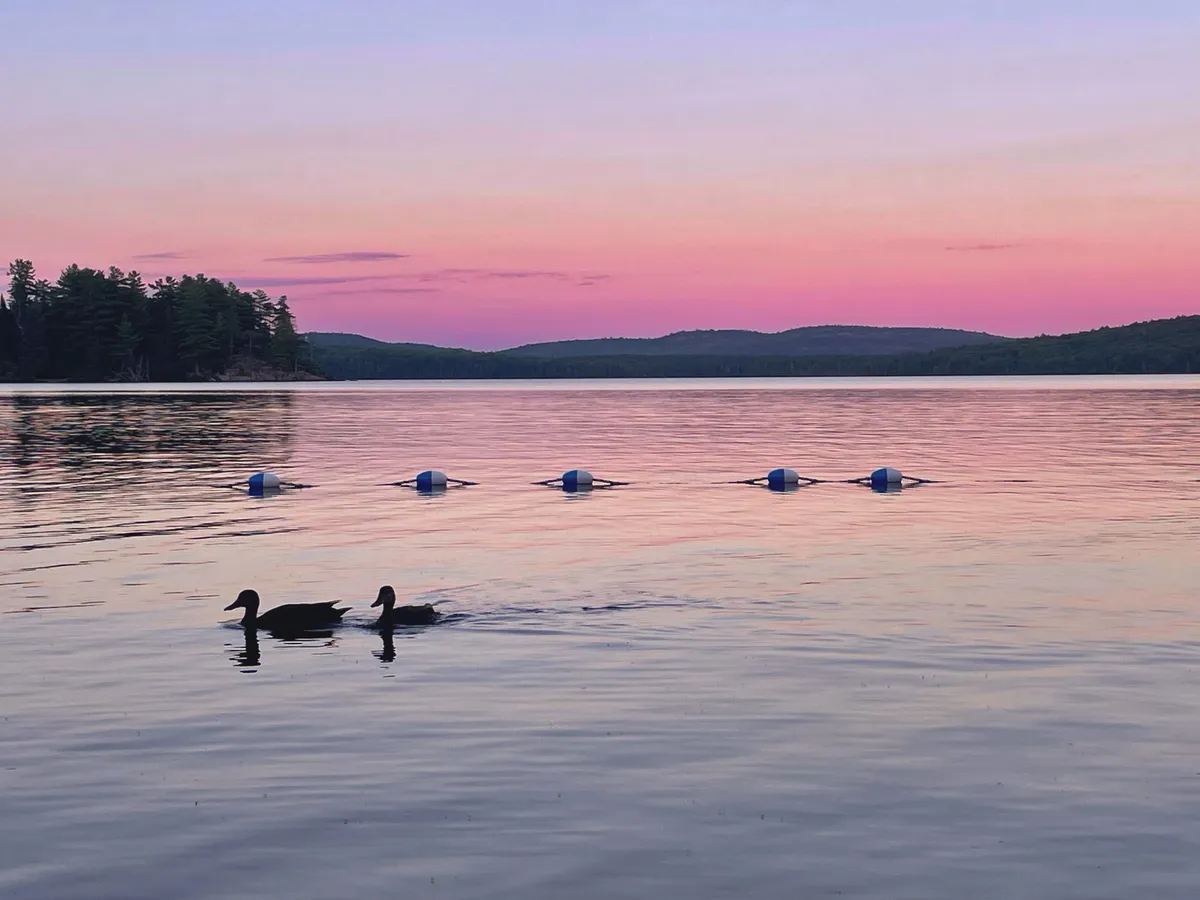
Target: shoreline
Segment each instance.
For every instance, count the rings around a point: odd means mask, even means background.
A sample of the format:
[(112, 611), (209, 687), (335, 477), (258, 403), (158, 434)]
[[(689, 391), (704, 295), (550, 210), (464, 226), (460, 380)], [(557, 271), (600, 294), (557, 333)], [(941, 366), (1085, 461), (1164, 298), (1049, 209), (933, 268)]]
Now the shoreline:
[(0, 383), (0, 396), (72, 394), (163, 394), (265, 392), (274, 391), (328, 393), (363, 391), (425, 392), (436, 391), (683, 391), (698, 390), (723, 391), (789, 391), (798, 392), (882, 390), (1100, 390), (1200, 390), (1200, 374), (1163, 373), (1126, 375), (986, 375), (721, 377), (556, 378), (412, 379), (341, 380), (325, 379), (287, 380), (234, 380), (191, 382), (110, 382)]

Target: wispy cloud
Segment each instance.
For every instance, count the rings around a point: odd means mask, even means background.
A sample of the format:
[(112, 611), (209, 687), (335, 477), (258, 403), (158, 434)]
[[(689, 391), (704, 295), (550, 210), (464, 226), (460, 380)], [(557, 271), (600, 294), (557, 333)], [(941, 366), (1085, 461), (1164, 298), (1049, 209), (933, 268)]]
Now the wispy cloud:
[(482, 277), (491, 279), (510, 280), (545, 279), (564, 281), (570, 278), (566, 273), (554, 271), (538, 271), (494, 271), (485, 273)]
[(187, 258), (185, 253), (178, 251), (168, 251), (164, 252), (147, 253), (135, 255), (133, 259), (139, 261), (172, 260), (178, 260)]
[(340, 294), (411, 294), (435, 292), (451, 285), (465, 285), (492, 282), (516, 282), (540, 280), (574, 286), (591, 286), (611, 276), (600, 273), (572, 273), (550, 270), (507, 270), (476, 268), (447, 268), (422, 272), (319, 276), (246, 274), (228, 279), (244, 288), (255, 289), (331, 286), (370, 282), (379, 282), (378, 286), (364, 287), (351, 291), (326, 291), (325, 295)]
[(422, 294), (440, 293), (442, 289), (431, 287), (393, 287), (381, 286), (372, 288), (371, 287), (343, 290), (338, 290), (325, 292), (325, 296), (368, 295), (399, 295)]
[(432, 274), (450, 277), (461, 277), (476, 280), (515, 280), (536, 279), (567, 280), (570, 276), (566, 273), (560, 271), (544, 270), (501, 270), (470, 268), (448, 268)]
[(953, 245), (945, 247), (946, 251), (967, 252), (992, 251), (999, 251), (1017, 248), (1022, 245), (1015, 243), (978, 243), (980, 244), (962, 245)]
[(547, 280), (587, 286), (611, 277), (605, 274), (575, 274), (554, 270), (507, 270), (476, 268), (446, 268), (439, 270), (419, 273), (413, 277), (423, 282), (453, 281), (459, 283), (465, 283), (473, 281), (493, 281)]
[(264, 262), (279, 263), (324, 264), (374, 262), (395, 260), (407, 258), (407, 254), (385, 251), (349, 251), (351, 252), (327, 253), (266, 258)]
[(229, 279), (242, 288), (267, 288), (320, 285), (332, 285), (379, 280), (380, 276), (339, 276), (317, 277), (277, 276), (252, 276), (233, 277)]

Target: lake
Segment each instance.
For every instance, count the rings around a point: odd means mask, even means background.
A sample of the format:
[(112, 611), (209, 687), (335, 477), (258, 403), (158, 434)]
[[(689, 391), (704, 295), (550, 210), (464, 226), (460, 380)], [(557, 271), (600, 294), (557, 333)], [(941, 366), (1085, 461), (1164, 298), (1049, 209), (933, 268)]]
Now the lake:
[[(1200, 378), (1132, 378), (252, 385), (0, 388), (0, 897), (31, 898), (862, 898), (1190, 898), (1200, 884)], [(249, 639), (223, 608), (246, 586), (276, 603), (342, 599), (353, 608), (339, 630), (310, 640)], [(386, 639), (368, 628), (375, 591), (386, 582), (407, 602), (436, 602), (444, 622)], [(578, 466), (630, 486), (575, 495), (530, 484)], [(886, 494), (843, 482), (886, 464), (938, 483)], [(831, 481), (784, 494), (733, 483), (779, 466)], [(431, 467), (480, 484), (430, 497), (389, 484)], [(264, 469), (312, 487), (257, 499), (230, 485)]]

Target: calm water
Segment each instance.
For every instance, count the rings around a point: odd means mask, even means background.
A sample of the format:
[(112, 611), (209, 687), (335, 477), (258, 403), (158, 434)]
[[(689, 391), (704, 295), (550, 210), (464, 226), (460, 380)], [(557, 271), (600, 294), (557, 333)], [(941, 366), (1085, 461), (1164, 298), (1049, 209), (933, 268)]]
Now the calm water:
[[(2, 898), (652, 898), (1194, 898), (1200, 888), (1200, 464), (1200, 379), (1007, 381), (310, 386), (295, 389), (0, 392), (0, 894)], [(256, 587), (266, 603), (344, 598), (355, 608), (330, 638), (250, 643), (222, 609), (244, 587)], [(835, 483), (784, 494), (720, 483), (788, 464), (816, 478), (850, 478), (886, 463), (943, 483), (886, 495)], [(362, 626), (381, 583), (451, 614), (446, 623), (387, 642)], [(635, 486), (578, 497), (528, 484), (578, 465)], [(433, 466), (482, 484), (434, 498), (382, 485)], [(315, 487), (260, 500), (223, 486), (265, 468)]]

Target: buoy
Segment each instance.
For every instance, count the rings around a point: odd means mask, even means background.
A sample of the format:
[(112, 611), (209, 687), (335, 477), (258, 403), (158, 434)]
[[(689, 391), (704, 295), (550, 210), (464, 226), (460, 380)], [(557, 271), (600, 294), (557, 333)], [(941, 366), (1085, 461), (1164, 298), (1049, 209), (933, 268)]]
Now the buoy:
[(589, 490), (593, 487), (594, 479), (592, 474), (586, 470), (580, 469), (575, 469), (567, 472), (562, 475), (561, 480), (563, 489), (567, 491), (572, 491)]
[(437, 470), (428, 470), (417, 475), (415, 479), (416, 488), (421, 491), (430, 491), (437, 488), (446, 488), (448, 483), (448, 478), (445, 473)]
[(821, 483), (819, 480), (800, 475), (796, 470), (789, 468), (777, 468), (770, 471), (766, 475), (730, 483), (757, 486), (764, 486), (773, 491), (782, 492), (789, 492), (797, 490), (801, 487)]
[(901, 485), (904, 479), (902, 473), (898, 470), (890, 467), (886, 467), (875, 470), (869, 477), (870, 484), (873, 488), (886, 490), (889, 486)]
[(250, 493), (255, 494), (261, 494), (265, 491), (270, 490), (277, 490), (281, 488), (281, 481), (279, 477), (272, 473), (263, 472), (255, 474), (248, 479), (248, 485)]
[(780, 489), (794, 485), (798, 486), (801, 479), (798, 472), (789, 468), (778, 468), (769, 472), (766, 477), (767, 485), (773, 489)]
[(565, 472), (561, 477), (534, 482), (536, 486), (558, 487), (567, 492), (576, 492), (589, 491), (593, 489), (608, 488), (622, 486), (628, 486), (629, 482), (621, 482), (593, 476), (589, 471), (582, 469), (575, 469)]
[(442, 493), (451, 486), (458, 487), (477, 486), (477, 482), (468, 481), (451, 477), (439, 470), (425, 470), (413, 478), (391, 483), (392, 486), (413, 488), (422, 493)]

